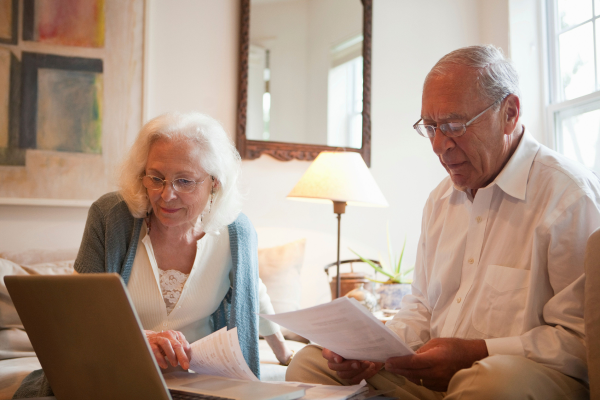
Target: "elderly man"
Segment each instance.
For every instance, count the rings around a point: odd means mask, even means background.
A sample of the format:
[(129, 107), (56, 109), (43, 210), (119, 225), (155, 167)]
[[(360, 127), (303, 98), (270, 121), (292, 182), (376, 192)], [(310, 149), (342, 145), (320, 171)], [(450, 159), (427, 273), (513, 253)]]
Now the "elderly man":
[(389, 358), (384, 364), (367, 361), (347, 360), (328, 350), (310, 346), (298, 353), (288, 370), (287, 380), (332, 384), (350, 384), (365, 379), (374, 387), (402, 399), (583, 399), (589, 397), (583, 315), (584, 266), (583, 261), (587, 238), (600, 224), (600, 183), (596, 174), (539, 144), (520, 122), (520, 97), (516, 71), (494, 46), (475, 46), (457, 50), (443, 57), (428, 74), (423, 89), (421, 118), (414, 126), (417, 132), (431, 141), (433, 150), (449, 175), (430, 195), (424, 209), (412, 293), (404, 298), (401, 310), (387, 325), (403, 340), (416, 351), (415, 355)]

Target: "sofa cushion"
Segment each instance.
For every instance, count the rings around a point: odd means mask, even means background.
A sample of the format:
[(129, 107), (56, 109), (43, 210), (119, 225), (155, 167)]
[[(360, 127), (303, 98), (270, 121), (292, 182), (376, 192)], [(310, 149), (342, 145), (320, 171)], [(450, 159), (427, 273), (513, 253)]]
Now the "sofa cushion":
[[(259, 274), (261, 279), (267, 288), (267, 292), (271, 300), (275, 313), (281, 313), (298, 310), (300, 308), (302, 288), (300, 274), (304, 259), (304, 255), (306, 240), (301, 239), (296, 241), (279, 246), (268, 248), (258, 250), (259, 264)], [(282, 327), (281, 330), (283, 335), (287, 339), (308, 343), (308, 340)]]
[(38, 357), (24, 357), (20, 358), (10, 359), (0, 361), (0, 368), (2, 372), (0, 375), (0, 400), (11, 399), (13, 395), (20, 385), (22, 381), (27, 375), (33, 371), (42, 368), (37, 358)]
[(47, 275), (70, 274), (73, 272), (73, 261), (62, 261), (51, 263), (45, 263), (29, 265), (20, 265), (14, 262), (0, 258), (0, 360), (21, 357), (29, 357), (35, 355), (33, 349), (9, 294), (4, 282), (4, 276), (11, 275), (31, 275), (40, 274)]

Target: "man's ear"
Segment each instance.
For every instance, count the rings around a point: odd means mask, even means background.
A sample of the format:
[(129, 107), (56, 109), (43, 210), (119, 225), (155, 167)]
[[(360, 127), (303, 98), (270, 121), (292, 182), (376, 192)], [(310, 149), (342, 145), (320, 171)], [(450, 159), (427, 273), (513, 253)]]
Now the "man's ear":
[(519, 97), (513, 94), (509, 94), (504, 101), (504, 105), (502, 106), (502, 110), (504, 129), (504, 134), (509, 135), (513, 133), (519, 121), (520, 117), (520, 101)]

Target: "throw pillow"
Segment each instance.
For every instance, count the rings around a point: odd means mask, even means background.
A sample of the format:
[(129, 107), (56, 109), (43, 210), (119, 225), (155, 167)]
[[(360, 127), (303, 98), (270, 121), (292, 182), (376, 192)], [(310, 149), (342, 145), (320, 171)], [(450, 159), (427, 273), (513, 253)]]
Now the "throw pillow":
[[(298, 310), (300, 307), (301, 293), (301, 283), (300, 274), (304, 259), (304, 255), (306, 239), (302, 239), (280, 246), (258, 250), (259, 268), (259, 276), (267, 288), (267, 292), (271, 300), (275, 313), (281, 313)], [(286, 339), (307, 342), (305, 339), (282, 327), (282, 333)]]

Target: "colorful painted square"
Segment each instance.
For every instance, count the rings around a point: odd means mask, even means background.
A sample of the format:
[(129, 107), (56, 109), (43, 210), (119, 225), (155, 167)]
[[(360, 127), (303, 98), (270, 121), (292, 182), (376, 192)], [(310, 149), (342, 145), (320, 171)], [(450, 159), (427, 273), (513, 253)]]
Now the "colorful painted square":
[(73, 152), (93, 153), (100, 154), (102, 149), (102, 102), (103, 82), (101, 73), (50, 69), (41, 69), (38, 72), (37, 137), (37, 149)]
[(22, 93), (19, 140), (19, 147), (25, 149), (34, 149), (101, 154), (102, 148), (103, 62), (99, 59), (68, 57), (37, 53), (22, 52)]
[(27, 40), (59, 45), (89, 47), (104, 47), (105, 33), (105, 27), (104, 0), (24, 0), (23, 40)]
[(18, 0), (0, 0), (0, 43), (17, 44), (17, 24)]

